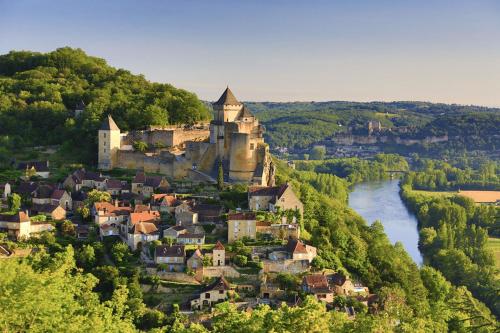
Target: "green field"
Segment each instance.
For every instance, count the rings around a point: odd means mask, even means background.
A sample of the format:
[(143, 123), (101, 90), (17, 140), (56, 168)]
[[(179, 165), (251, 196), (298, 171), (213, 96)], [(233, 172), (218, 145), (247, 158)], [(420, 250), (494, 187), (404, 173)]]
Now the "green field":
[(500, 238), (496, 238), (490, 237), (487, 244), (487, 248), (491, 250), (493, 252), (497, 269), (500, 269)]
[(424, 195), (429, 196), (443, 196), (448, 197), (452, 196), (457, 195), (457, 192), (447, 191), (431, 191), (417, 190), (413, 190), (415, 193)]

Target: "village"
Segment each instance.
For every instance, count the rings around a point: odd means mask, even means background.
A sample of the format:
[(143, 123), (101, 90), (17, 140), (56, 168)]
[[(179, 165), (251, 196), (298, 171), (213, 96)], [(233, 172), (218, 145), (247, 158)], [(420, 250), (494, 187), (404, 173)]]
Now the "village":
[[(222, 200), (222, 193), (213, 185), (192, 184), (169, 182), (165, 176), (149, 174), (139, 171), (128, 181), (126, 177), (114, 178), (99, 172), (76, 169), (60, 183), (51, 183), (49, 169), (46, 162), (39, 162), (21, 166), (27, 171), (19, 180), (0, 184), (3, 211), (0, 215), (0, 230), (6, 233), (11, 241), (23, 242), (48, 233), (62, 233), (80, 242), (123, 242), (139, 258), (137, 262), (144, 274), (158, 277), (161, 282), (172, 283), (189, 291), (182, 299), (175, 298), (182, 310), (189, 313), (209, 310), (214, 304), (228, 300), (243, 308), (252, 308), (260, 304), (277, 306), (283, 302), (296, 306), (309, 293), (330, 307), (354, 317), (356, 311), (353, 303), (371, 306), (376, 299), (362, 283), (340, 272), (314, 269), (314, 260), (318, 250), (301, 239), (301, 226), (303, 206), (289, 183), (273, 186), (238, 186), (246, 189), (244, 201), (237, 207), (229, 200)], [(24, 248), (10, 248), (5, 241), (0, 246), (1, 257), (22, 256), (30, 253)], [(12, 213), (12, 206), (16, 196), (22, 203), (16, 212)], [(169, 293), (177, 294), (165, 287), (165, 300), (169, 299)], [(343, 302), (335, 302), (340, 296)]]

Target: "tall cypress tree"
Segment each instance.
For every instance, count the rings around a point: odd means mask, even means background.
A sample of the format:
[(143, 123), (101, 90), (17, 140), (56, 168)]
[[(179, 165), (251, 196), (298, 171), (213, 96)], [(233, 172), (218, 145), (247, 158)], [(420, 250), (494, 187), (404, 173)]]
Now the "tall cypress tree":
[(219, 190), (222, 190), (224, 186), (224, 172), (223, 168), (222, 161), (223, 160), (219, 159), (218, 171), (217, 184)]

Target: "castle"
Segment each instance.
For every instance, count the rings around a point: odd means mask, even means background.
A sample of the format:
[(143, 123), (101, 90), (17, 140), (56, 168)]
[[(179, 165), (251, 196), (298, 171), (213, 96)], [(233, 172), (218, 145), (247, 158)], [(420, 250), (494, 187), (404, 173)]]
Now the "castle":
[[(213, 120), (209, 123), (203, 123), (192, 126), (168, 126), (162, 127), (152, 126), (142, 131), (122, 132), (109, 114), (98, 131), (98, 167), (102, 170), (110, 170), (114, 168), (139, 169), (149, 172), (163, 174), (172, 179), (189, 179), (197, 181), (216, 181), (219, 165), (222, 164), (225, 180), (231, 182), (242, 182), (254, 185), (269, 186), (274, 185), (274, 166), (271, 159), (268, 147), (263, 138), (264, 128), (244, 104), (238, 101), (228, 87), (213, 105)], [(138, 142), (147, 145), (148, 149), (144, 151), (135, 148)]]

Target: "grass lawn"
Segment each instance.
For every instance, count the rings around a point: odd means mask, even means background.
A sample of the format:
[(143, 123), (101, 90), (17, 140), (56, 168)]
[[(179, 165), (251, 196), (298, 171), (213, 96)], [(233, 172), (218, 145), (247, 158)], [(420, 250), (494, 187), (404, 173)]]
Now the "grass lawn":
[(450, 197), (458, 194), (456, 193), (458, 192), (448, 191), (431, 191), (417, 190), (413, 190), (413, 192), (424, 195), (429, 196), (441, 196)]
[(490, 237), (486, 246), (489, 249), (493, 252), (496, 265), (497, 269), (500, 269), (500, 238), (496, 238)]

